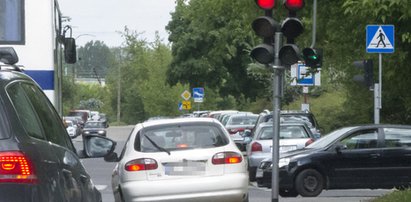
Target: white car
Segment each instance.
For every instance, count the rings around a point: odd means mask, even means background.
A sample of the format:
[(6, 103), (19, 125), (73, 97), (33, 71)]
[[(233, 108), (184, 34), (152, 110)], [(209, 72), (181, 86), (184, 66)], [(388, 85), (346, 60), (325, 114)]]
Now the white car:
[(67, 132), (71, 138), (75, 138), (77, 135), (77, 127), (73, 122), (69, 120), (65, 120), (66, 126), (67, 126), (66, 128)]
[(248, 201), (248, 181), (247, 162), (220, 122), (211, 118), (178, 118), (156, 120), (137, 124), (130, 135), (120, 156), (114, 155), (106, 157), (106, 161), (117, 161), (112, 176), (112, 185), (115, 201), (214, 201), (235, 202)]

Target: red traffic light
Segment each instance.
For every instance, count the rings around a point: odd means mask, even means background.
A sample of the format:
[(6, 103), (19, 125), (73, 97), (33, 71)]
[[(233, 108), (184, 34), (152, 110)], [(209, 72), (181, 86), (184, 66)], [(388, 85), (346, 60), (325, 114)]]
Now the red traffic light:
[(284, 4), (287, 9), (294, 11), (301, 10), (299, 9), (303, 8), (304, 4), (304, 0), (284, 0)]
[(255, 0), (256, 4), (261, 8), (265, 10), (270, 10), (274, 8), (275, 6), (275, 0)]

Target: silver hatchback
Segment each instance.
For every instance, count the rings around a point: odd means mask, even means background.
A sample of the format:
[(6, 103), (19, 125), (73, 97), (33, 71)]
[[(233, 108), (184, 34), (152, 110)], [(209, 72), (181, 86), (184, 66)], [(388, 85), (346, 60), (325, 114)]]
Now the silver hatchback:
[[(246, 146), (249, 170), (250, 180), (254, 182), (257, 168), (263, 159), (268, 158), (272, 156), (272, 149), (273, 127), (273, 123), (267, 122), (269, 123), (263, 123), (257, 126), (253, 140)], [(303, 122), (284, 122), (280, 124), (279, 143), (280, 147), (279, 149), (280, 153), (293, 150), (300, 149), (308, 145), (313, 142), (315, 138), (308, 126)]]

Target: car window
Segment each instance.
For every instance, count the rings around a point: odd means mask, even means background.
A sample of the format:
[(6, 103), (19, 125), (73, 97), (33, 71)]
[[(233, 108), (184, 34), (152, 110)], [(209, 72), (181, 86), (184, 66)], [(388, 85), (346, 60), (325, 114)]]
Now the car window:
[[(309, 138), (309, 135), (303, 126), (297, 125), (292, 125), (288, 126), (280, 126), (280, 132), (279, 130), (280, 139), (292, 139)], [(264, 127), (259, 133), (259, 139), (263, 140), (268, 139), (272, 139), (273, 137), (273, 131), (272, 127)]]
[(256, 121), (257, 117), (258, 116), (235, 116), (230, 118), (226, 125), (254, 125)]
[(10, 99), (23, 126), (29, 136), (40, 139), (45, 139), (43, 131), (39, 118), (33, 108), (31, 104), (29, 99), (28, 99), (24, 90), (19, 83), (14, 83), (7, 88), (7, 92)]
[[(196, 149), (203, 148), (210, 148), (224, 146), (229, 142), (222, 130), (215, 126), (205, 125), (167, 125), (167, 126), (152, 128), (144, 128), (139, 134), (136, 139), (136, 145), (135, 149), (144, 152), (160, 152), (159, 148), (155, 146), (158, 146), (168, 150)], [(155, 145), (151, 142), (153, 142), (157, 145)]]
[(411, 145), (411, 129), (390, 128), (389, 128), (384, 128), (385, 138), (385, 147), (410, 147)]
[(38, 116), (41, 124), (45, 133), (47, 140), (63, 147), (68, 148), (75, 152), (74, 147), (71, 142), (62, 121), (45, 95), (41, 91), (38, 87), (27, 83), (22, 84), (22, 85)]
[(366, 130), (358, 131), (353, 134), (342, 140), (341, 141), (342, 144), (346, 146), (347, 149), (361, 149), (372, 148), (376, 148), (378, 147), (377, 142), (378, 144), (378, 133), (376, 129), (372, 129), (370, 130)]
[(103, 122), (86, 122), (86, 123), (84, 127), (85, 128), (104, 128)]

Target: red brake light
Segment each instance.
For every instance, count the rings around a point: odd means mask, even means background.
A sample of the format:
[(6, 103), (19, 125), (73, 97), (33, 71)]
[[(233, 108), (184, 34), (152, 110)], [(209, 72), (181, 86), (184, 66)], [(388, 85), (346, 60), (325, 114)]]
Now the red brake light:
[(314, 142), (314, 140), (310, 138), (305, 144), (305, 146), (307, 146)]
[(260, 151), (261, 152), (262, 151), (262, 147), (260, 143), (254, 142), (251, 146), (251, 152), (259, 152)]
[(216, 165), (221, 164), (234, 164), (242, 162), (242, 156), (239, 154), (235, 152), (221, 152), (216, 154), (215, 154), (212, 159), (212, 163)]
[(153, 170), (158, 168), (158, 164), (157, 163), (154, 159), (148, 158), (140, 158), (142, 159), (138, 159), (132, 160), (130, 161), (125, 164), (125, 170), (130, 171), (136, 171), (149, 170)]
[(37, 177), (35, 174), (34, 167), (30, 159), (20, 151), (9, 151), (7, 152), (0, 152), (0, 183), (26, 183), (33, 184), (37, 183)]

